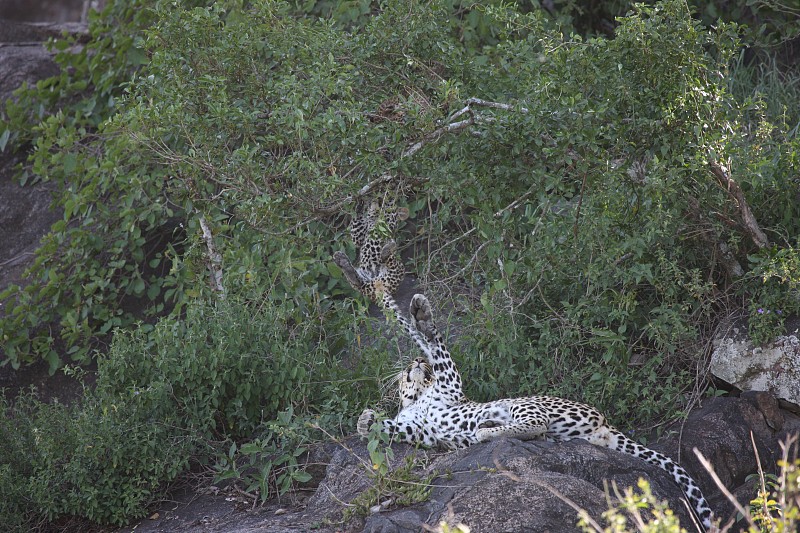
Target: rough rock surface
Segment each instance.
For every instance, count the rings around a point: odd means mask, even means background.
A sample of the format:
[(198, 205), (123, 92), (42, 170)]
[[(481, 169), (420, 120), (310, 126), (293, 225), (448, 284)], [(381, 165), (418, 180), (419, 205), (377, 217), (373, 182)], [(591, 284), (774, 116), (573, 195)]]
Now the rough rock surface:
[(771, 343), (763, 346), (754, 346), (741, 327), (732, 326), (728, 333), (717, 338), (714, 342), (711, 364), (711, 371), (713, 375), (743, 391), (766, 391), (787, 402), (800, 406), (800, 341), (796, 333), (780, 336)]
[[(444, 518), (452, 525), (463, 522), (476, 532), (576, 531), (577, 514), (567, 500), (588, 511), (591, 516), (598, 517), (606, 510), (605, 484), (611, 480), (621, 487), (635, 486), (639, 478), (647, 479), (658, 496), (676, 502), (681, 498), (681, 491), (663, 471), (650, 469), (644, 462), (621, 453), (597, 447), (580, 440), (557, 444), (538, 441), (525, 442), (512, 439), (502, 439), (459, 452), (442, 456), (432, 462), (430, 468), (439, 472), (452, 472), (448, 476), (437, 478), (429, 501), (398, 512), (372, 514), (366, 521), (363, 531), (372, 533), (407, 532), (418, 531), (421, 523), (435, 524)], [(685, 524), (691, 523), (685, 509), (678, 505), (675, 510)]]
[[(32, 262), (34, 252), (42, 236), (48, 232), (53, 222), (61, 217), (61, 213), (50, 210), (51, 185), (42, 183), (21, 187), (15, 179), (17, 165), (24, 160), (24, 154), (10, 154), (7, 147), (5, 152), (0, 151), (0, 291), (12, 283), (20, 283), (22, 271)], [(13, 97), (13, 92), (23, 84), (33, 85), (38, 81), (59, 74), (59, 68), (53, 60), (52, 55), (41, 42), (54, 34), (60, 34), (65, 28), (61, 26), (39, 26), (12, 22), (0, 19), (0, 42), (14, 39), (32, 41), (27, 44), (3, 44), (0, 48), (0, 106)], [(76, 33), (86, 32), (85, 26), (76, 25), (66, 29)]]
[(0, 5), (0, 18), (22, 21), (33, 22), (45, 21), (52, 22), (77, 22), (83, 18), (88, 7), (97, 8), (101, 4), (96, 0), (1, 0)]
[(754, 441), (762, 466), (766, 472), (778, 472), (777, 461), (781, 454), (780, 442), (785, 440), (788, 434), (797, 434), (800, 429), (800, 417), (779, 408), (777, 399), (767, 393), (750, 392), (737, 397), (712, 398), (705, 400), (700, 408), (693, 410), (683, 425), (677, 424), (668, 431), (658, 444), (653, 444), (653, 448), (679, 461), (698, 481), (715, 513), (726, 521), (736, 515), (733, 506), (720, 492), (693, 452), (695, 447), (711, 462), (722, 483), (736, 495), (740, 502), (748, 503), (754, 496), (753, 483), (745, 481), (747, 477), (757, 471), (757, 462), (753, 448)]

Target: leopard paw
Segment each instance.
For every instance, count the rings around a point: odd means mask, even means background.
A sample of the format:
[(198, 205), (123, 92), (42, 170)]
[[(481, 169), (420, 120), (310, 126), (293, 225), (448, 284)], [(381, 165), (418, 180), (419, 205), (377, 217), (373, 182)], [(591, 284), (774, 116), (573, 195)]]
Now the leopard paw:
[(381, 249), (379, 257), (381, 264), (385, 264), (389, 259), (397, 250), (397, 243), (392, 239), (385, 243)]
[(475, 431), (475, 435), (477, 442), (486, 442), (493, 439), (494, 432), (488, 430), (493, 428), (479, 428)]
[(359, 435), (363, 437), (368, 436), (370, 429), (377, 419), (375, 411), (369, 409), (365, 409), (361, 414), (358, 419), (357, 424), (357, 430)]
[(411, 301), (409, 311), (410, 315), (413, 319), (417, 330), (430, 340), (435, 336), (436, 330), (432, 315), (432, 311), (430, 303), (424, 295), (420, 294), (415, 294)]

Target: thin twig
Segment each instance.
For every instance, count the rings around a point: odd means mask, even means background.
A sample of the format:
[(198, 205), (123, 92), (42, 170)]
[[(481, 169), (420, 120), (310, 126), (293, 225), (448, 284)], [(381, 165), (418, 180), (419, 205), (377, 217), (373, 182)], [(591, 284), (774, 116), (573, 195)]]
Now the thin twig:
[[(493, 118), (480, 116), (473, 113), (472, 106), (478, 106), (507, 111), (516, 111), (527, 114), (529, 110), (524, 107), (518, 107), (508, 104), (489, 101), (478, 98), (468, 98), (464, 107), (449, 117), (448, 122), (409, 146), (402, 153), (400, 159), (411, 157), (427, 145), (437, 141), (443, 136), (450, 133), (454, 133), (464, 130), (477, 123), (483, 123), (492, 122)], [(314, 209), (315, 213), (319, 215), (329, 215), (338, 212), (344, 206), (368, 194), (377, 187), (393, 180), (396, 176), (389, 174), (385, 174), (368, 183), (355, 193), (340, 200), (331, 205)], [(463, 120), (456, 120), (467, 114), (470, 117)]]
[(508, 211), (515, 209), (518, 205), (526, 200), (531, 194), (537, 190), (535, 185), (530, 188), (522, 195), (504, 208), (496, 212), (494, 215), (495, 218), (499, 218), (502, 214)]
[(580, 217), (582, 203), (584, 196), (585, 188), (588, 174), (584, 173), (581, 187), (580, 194), (577, 207), (575, 221), (573, 231), (574, 237), (577, 238), (578, 234), (578, 228)]
[(453, 280), (458, 278), (465, 273), (476, 260), (481, 251), (489, 244), (494, 241), (488, 240), (481, 244), (478, 248), (474, 253), (470, 260), (466, 264), (466, 265), (453, 275), (443, 280), (443, 283), (447, 283)]
[(769, 498), (766, 488), (764, 473), (757, 447), (755, 443), (753, 431), (751, 429), (750, 433), (750, 437), (757, 464), (757, 469), (761, 490), (762, 497), (761, 499), (763, 512), (765, 517), (769, 517), (770, 515), (767, 503)]
[(371, 181), (365, 185), (354, 194), (346, 197), (329, 206), (322, 207), (314, 209), (315, 213), (322, 215), (329, 215), (338, 212), (342, 206), (350, 203), (356, 199), (365, 196), (378, 186), (393, 180), (394, 176), (391, 174), (385, 174)]
[(534, 484), (546, 489), (559, 499), (581, 515), (589, 524), (593, 528), (599, 533), (602, 533), (604, 530), (588, 513), (585, 509), (581, 508), (577, 503), (561, 493), (550, 485), (544, 482), (531, 479), (530, 481)]
[(755, 523), (747, 510), (740, 504), (736, 498), (724, 485), (714, 470), (713, 466), (703, 455), (697, 448), (693, 448), (693, 451), (702, 465), (712, 478), (712, 479), (720, 490), (733, 505), (742, 516), (747, 520), (749, 525), (756, 531), (761, 530)]
[(25, 256), (30, 255), (34, 255), (34, 252), (22, 252), (7, 260), (2, 262), (0, 262), (0, 266), (4, 266), (10, 263), (13, 263)]
[[(789, 494), (789, 487), (787, 487), (787, 477), (789, 466), (789, 457), (790, 449), (797, 444), (798, 438), (798, 434), (788, 434), (785, 441), (781, 441), (779, 442), (782, 452), (781, 456), (782, 464), (779, 481), (780, 495), (780, 509), (787, 509), (789, 504), (787, 501), (787, 497)], [(797, 454), (796, 449), (795, 451), (795, 457)]]

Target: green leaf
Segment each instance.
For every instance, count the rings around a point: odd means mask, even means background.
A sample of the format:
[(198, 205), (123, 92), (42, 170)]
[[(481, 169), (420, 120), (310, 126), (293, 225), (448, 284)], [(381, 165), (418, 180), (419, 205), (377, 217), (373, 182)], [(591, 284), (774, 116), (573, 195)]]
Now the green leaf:
[(145, 288), (145, 283), (143, 279), (142, 278), (139, 278), (135, 279), (132, 285), (132, 289), (134, 294), (136, 295), (140, 295), (144, 292)]
[(61, 361), (58, 354), (55, 350), (50, 350), (45, 357), (45, 360), (48, 364), (48, 373), (51, 377), (55, 374), (56, 370), (61, 367)]
[(307, 482), (311, 480), (313, 476), (307, 472), (298, 470), (292, 472), (293, 479), (301, 483)]
[(63, 166), (63, 170), (65, 175), (70, 176), (74, 173), (77, 165), (77, 157), (73, 152), (69, 152), (64, 155), (62, 164)]
[(3, 132), (0, 136), (0, 152), (4, 152), (9, 139), (11, 134), (11, 130), (9, 128), (5, 128)]

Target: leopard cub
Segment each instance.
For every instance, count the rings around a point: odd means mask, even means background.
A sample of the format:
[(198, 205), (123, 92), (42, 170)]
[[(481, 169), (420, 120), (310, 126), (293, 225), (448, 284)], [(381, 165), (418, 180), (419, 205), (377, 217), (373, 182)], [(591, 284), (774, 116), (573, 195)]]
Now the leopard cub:
[(393, 200), (385, 200), (382, 205), (378, 200), (373, 200), (365, 212), (360, 216), (354, 219), (350, 227), (351, 237), (358, 251), (357, 267), (353, 267), (345, 253), (338, 250), (334, 255), (334, 261), (343, 271), (348, 282), (355, 288), (377, 303), (381, 303), (379, 295), (385, 292), (392, 294), (396, 292), (405, 275), (405, 268), (397, 253), (397, 246), (392, 237), (399, 221), (407, 220), (409, 213), (407, 208), (396, 208)]

